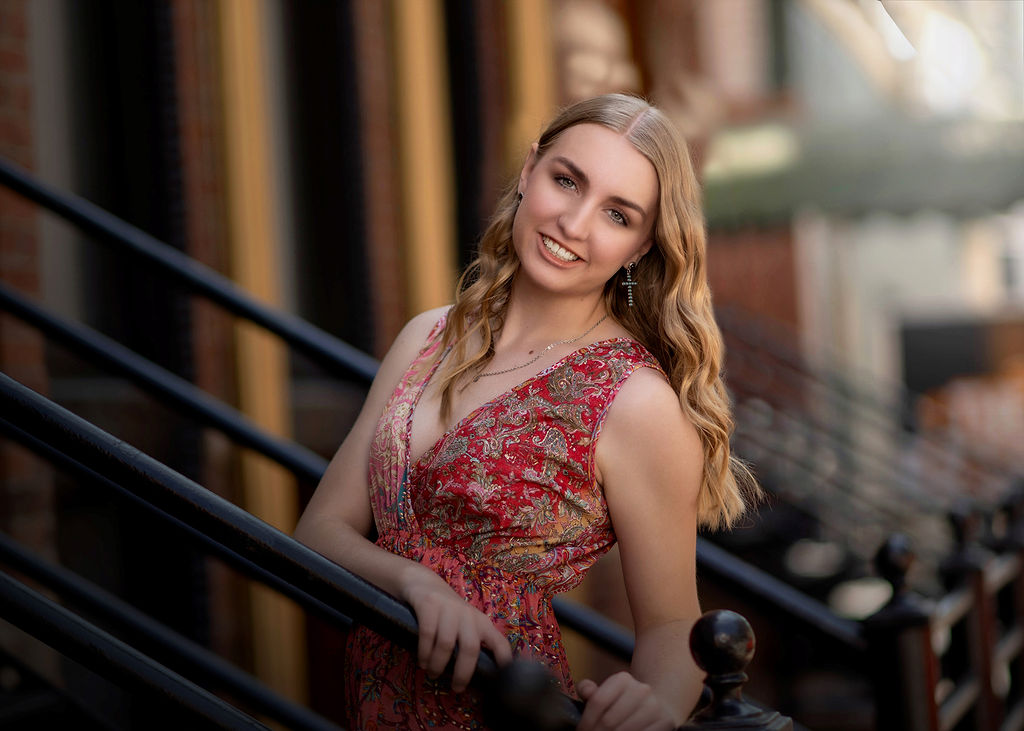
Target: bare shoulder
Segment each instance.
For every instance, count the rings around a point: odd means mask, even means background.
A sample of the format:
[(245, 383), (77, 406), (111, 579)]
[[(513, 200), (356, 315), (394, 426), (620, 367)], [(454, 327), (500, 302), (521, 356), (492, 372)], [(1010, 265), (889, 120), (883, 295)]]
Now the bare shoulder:
[(413, 348), (418, 350), (426, 345), (427, 338), (431, 331), (448, 310), (451, 305), (445, 305), (440, 307), (425, 311), (415, 316), (407, 322), (396, 338), (391, 350), (398, 348)]
[(428, 337), (435, 326), (450, 306), (446, 305), (426, 311), (415, 316), (406, 323), (393, 342), (382, 363), (381, 370), (382, 374), (395, 369), (402, 371), (409, 365), (421, 349), (426, 346)]
[(616, 431), (625, 431), (638, 437), (649, 436), (657, 439), (668, 438), (674, 441), (681, 439), (694, 439), (699, 445), (699, 439), (696, 430), (684, 414), (677, 394), (662, 373), (652, 368), (640, 368), (629, 376), (610, 406), (606, 427)]
[(679, 477), (699, 478), (703, 468), (703, 447), (696, 428), (683, 412), (678, 395), (661, 373), (651, 368), (641, 368), (630, 375), (611, 404), (596, 450), (599, 478), (621, 472), (624, 466), (630, 469), (648, 469), (654, 464), (677, 473)]
[(447, 310), (448, 305), (423, 312), (409, 320), (392, 343), (381, 364), (364, 406), (364, 411), (378, 415), (387, 397), (393, 390), (402, 376), (419, 353), (427, 344), (428, 338), (432, 330)]

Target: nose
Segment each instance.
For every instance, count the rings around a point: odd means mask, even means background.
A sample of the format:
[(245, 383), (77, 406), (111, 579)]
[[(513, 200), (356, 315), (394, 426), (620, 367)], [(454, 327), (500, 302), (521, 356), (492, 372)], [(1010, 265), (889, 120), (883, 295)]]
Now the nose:
[(566, 206), (557, 220), (565, 238), (575, 240), (583, 240), (587, 238), (589, 231), (589, 211), (587, 205), (582, 202), (575, 202)]

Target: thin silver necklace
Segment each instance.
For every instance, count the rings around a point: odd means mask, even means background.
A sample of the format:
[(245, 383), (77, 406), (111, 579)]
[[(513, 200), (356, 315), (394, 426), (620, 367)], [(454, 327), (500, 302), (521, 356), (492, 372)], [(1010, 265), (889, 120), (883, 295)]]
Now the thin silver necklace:
[(521, 364), (505, 369), (496, 371), (477, 374), (473, 380), (474, 383), (482, 378), (499, 375), (507, 373), (524, 368), (534, 363), (538, 360), (546, 353), (556, 346), (564, 344), (571, 344), (583, 338), (599, 326), (602, 322), (608, 318), (607, 313), (583, 333), (572, 338), (556, 341), (548, 345), (530, 360)]

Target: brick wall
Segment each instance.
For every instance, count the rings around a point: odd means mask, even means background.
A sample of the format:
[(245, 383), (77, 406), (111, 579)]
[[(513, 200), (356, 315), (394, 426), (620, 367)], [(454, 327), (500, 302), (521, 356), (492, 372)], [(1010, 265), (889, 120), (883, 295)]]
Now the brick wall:
[[(51, 561), (56, 557), (56, 526), (54, 476), (50, 467), (30, 452), (0, 435), (0, 529), (24, 547)], [(0, 0), (0, 157), (31, 170), (34, 163), (32, 121), (33, 106), (29, 45), (29, 0)], [(33, 298), (40, 295), (39, 214), (35, 206), (0, 186), (0, 282)], [(37, 332), (0, 311), (0, 371), (44, 395), (48, 389), (43, 340)], [(11, 656), (16, 657), (53, 682), (57, 682), (59, 667), (57, 655), (48, 648), (0, 621), (0, 644)]]
[(790, 226), (770, 228), (750, 228), (731, 230), (714, 230), (709, 233), (708, 252), (708, 277), (716, 306), (734, 306), (794, 328), (799, 326), (794, 245)]
[[(33, 166), (32, 97), (28, 21), (30, 0), (0, 0), (0, 156), (31, 170)], [(52, 479), (48, 467), (28, 452), (4, 439), (0, 441), (0, 528), (27, 547), (44, 554), (52, 554), (54, 522)], [(39, 215), (36, 206), (0, 187), (0, 281), (31, 297), (38, 297), (41, 290), (39, 252)], [(0, 314), (0, 370), (34, 390), (45, 393), (47, 385), (43, 340), (36, 331), (7, 315)]]

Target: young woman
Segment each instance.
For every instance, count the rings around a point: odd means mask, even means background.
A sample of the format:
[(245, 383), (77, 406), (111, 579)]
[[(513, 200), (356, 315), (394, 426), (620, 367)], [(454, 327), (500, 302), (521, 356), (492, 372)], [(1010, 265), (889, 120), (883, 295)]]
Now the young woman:
[[(353, 429), (332, 461), (296, 529), (298, 539), (412, 605), (421, 632), (416, 658), (365, 629), (354, 630), (346, 652), (346, 690), (352, 728), (481, 728), (479, 697), (467, 685), (482, 645), (502, 663), (522, 652), (547, 663), (567, 691), (586, 700), (581, 729), (670, 729), (684, 722), (700, 693), (702, 676), (688, 654), (688, 631), (700, 613), (695, 582), (695, 543), (698, 526), (727, 527), (742, 512), (749, 475), (729, 454), (731, 416), (720, 374), (722, 351), (705, 276), (705, 238), (697, 184), (684, 146), (663, 114), (639, 98), (608, 94), (564, 109), (533, 145), (518, 179), (507, 191), (451, 306), (420, 314), (407, 324), (389, 351)], [(618, 540), (637, 644), (630, 670), (601, 682), (571, 679), (550, 601), (552, 594), (577, 586), (585, 571)], [(451, 683), (436, 680), (457, 650)]]

